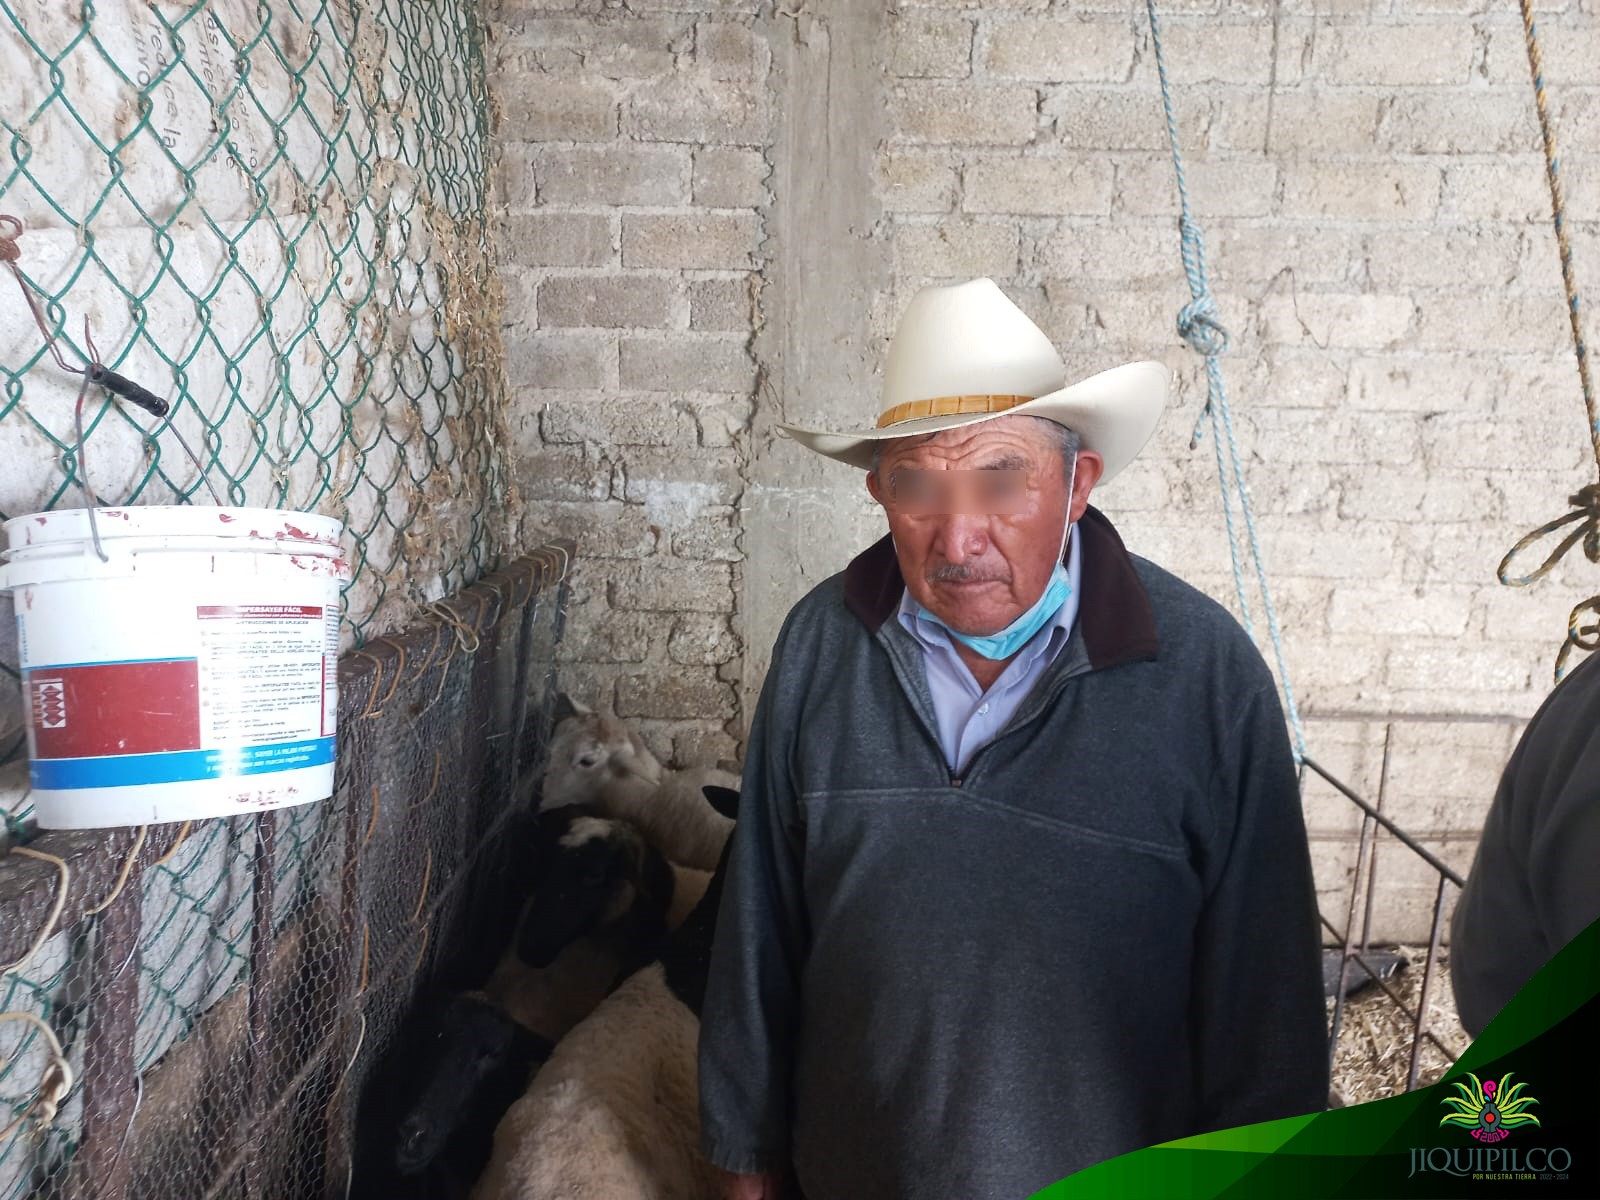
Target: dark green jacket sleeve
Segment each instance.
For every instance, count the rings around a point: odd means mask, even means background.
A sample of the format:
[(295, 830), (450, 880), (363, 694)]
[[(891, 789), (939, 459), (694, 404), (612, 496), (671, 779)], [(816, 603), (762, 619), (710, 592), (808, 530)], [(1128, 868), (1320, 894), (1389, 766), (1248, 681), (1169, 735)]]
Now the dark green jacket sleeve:
[(1198, 1125), (1206, 1131), (1323, 1110), (1328, 1099), (1329, 1061), (1315, 892), (1296, 772), (1275, 688), (1269, 682), (1245, 703), (1235, 733), (1228, 737), (1211, 790), (1215, 823), (1203, 874), (1207, 891), (1196, 932), (1191, 1001)]
[(791, 765), (795, 715), (778, 712), (784, 638), (781, 634), (753, 720), (727, 878), (712, 952), (698, 1047), (702, 1146), (712, 1163), (728, 1171), (749, 1172), (781, 1169), (788, 1151), (792, 1062), (799, 1015), (799, 985), (808, 939), (802, 884), (803, 833)]

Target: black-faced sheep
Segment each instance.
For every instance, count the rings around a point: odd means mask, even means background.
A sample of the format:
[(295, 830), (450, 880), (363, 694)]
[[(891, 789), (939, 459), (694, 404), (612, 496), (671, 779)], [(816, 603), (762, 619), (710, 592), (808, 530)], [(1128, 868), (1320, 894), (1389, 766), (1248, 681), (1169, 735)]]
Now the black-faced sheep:
[(422, 1002), (400, 1030), (392, 1048), (366, 1088), (352, 1196), (374, 1200), (451, 1200), (466, 1196), (490, 1155), (493, 1129), (512, 1102), (524, 1093), (534, 1069), (548, 1057), (553, 1044), (524, 1030), (500, 1010), (477, 996), (457, 995)]
[(439, 1200), (463, 1197), (487, 1158), (495, 1125), (510, 1103), (524, 1093), (532, 1064), (544, 1060), (552, 1043), (594, 1010), (616, 983), (658, 953), (669, 930), (679, 924), (705, 891), (710, 874), (676, 867), (627, 823), (598, 817), (588, 808), (568, 808), (541, 815), (527, 832), (524, 857), (537, 881), (496, 968), (478, 990), (420, 1006), (384, 1063), (362, 1126), (356, 1195), (391, 1200)]
[(541, 806), (546, 811), (573, 804), (592, 804), (605, 815), (634, 823), (673, 862), (708, 871), (714, 866), (732, 825), (706, 801), (702, 790), (709, 785), (735, 790), (739, 780), (718, 768), (698, 767), (670, 770), (662, 766), (638, 735), (614, 716), (600, 713), (569, 700), (551, 740), (549, 764), (544, 778)]
[(671, 863), (627, 822), (594, 816), (587, 808), (568, 808), (541, 815), (540, 879), (525, 907), (514, 938), (481, 991), (527, 1030), (555, 1041), (591, 1012), (621, 978), (656, 956), (668, 931), (680, 923), (705, 891), (710, 876)]
[[(495, 1132), (493, 1153), (473, 1195), (474, 1200), (702, 1200), (719, 1195), (716, 1173), (700, 1153), (696, 1053), (700, 1011), (726, 860), (725, 850), (711, 883), (693, 913), (668, 940), (660, 960), (637, 971), (560, 1042), (523, 1097), (511, 1106)], [(707, 793), (732, 819), (738, 793), (707, 788)]]
[(467, 1179), (474, 1179), (487, 1161), (492, 1144), (492, 1130), (505, 1111), (525, 1091), (534, 1069), (548, 1058), (554, 1044), (529, 1032), (493, 1004), (471, 995), (452, 996), (427, 1018), (419, 1036), (407, 1046), (416, 1072), (401, 1107), (394, 1156), (396, 1168), (403, 1174), (416, 1174), (446, 1151), (456, 1171)]

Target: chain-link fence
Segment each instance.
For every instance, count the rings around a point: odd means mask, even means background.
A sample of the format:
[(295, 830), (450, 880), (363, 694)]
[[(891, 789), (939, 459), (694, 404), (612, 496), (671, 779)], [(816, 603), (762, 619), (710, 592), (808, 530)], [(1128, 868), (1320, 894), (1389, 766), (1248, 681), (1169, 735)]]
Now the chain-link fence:
[[(471, 581), (502, 553), (507, 512), (500, 438), (502, 387), (496, 291), (487, 253), (490, 119), (480, 15), (471, 0), (302, 0), (298, 3), (0, 0), (0, 211), (23, 222), (15, 265), (41, 301), (42, 332), (14, 280), (0, 273), (0, 516), (84, 503), (86, 481), (107, 504), (212, 503), (206, 482), (226, 504), (314, 510), (344, 519), (355, 578), (347, 594), (347, 629), (359, 640), (400, 624), (419, 601), (434, 600)], [(73, 416), (79, 383), (47, 351), (46, 332), (70, 368), (96, 360), (172, 403), (160, 420), (91, 386), (79, 447)], [(180, 447), (193, 445), (205, 479)]]
[[(277, 814), (121, 832), (34, 835), (21, 810), (5, 812), (12, 848), (0, 871), (0, 1026), (0, 1197), (342, 1196), (358, 1086), (424, 976), (465, 954), (479, 871), (544, 734), (525, 699), (552, 662), (566, 552), (472, 583), (503, 559), (516, 514), (503, 466), (503, 358), (489, 249), (490, 119), (480, 7), (468, 0), (0, 1), (0, 349), (0, 517), (87, 504), (216, 504), (312, 510), (341, 518), (353, 576), (345, 605), (345, 654), (338, 796)], [(22, 746), (16, 648), (0, 621), (0, 801), (15, 801)], [(81, 379), (91, 365), (119, 373), (170, 404), (159, 416)], [(421, 603), (459, 598), (399, 634)]]
[(333, 799), (275, 813), (133, 831), (47, 834), (11, 855), (0, 874), (0, 958), (26, 960), (0, 980), (0, 1197), (189, 1200), (233, 1196), (279, 1200), (346, 1195), (363, 1083), (390, 1046), (419, 989), (431, 982), (482, 978), (507, 933), (519, 846), (506, 833), (542, 766), (554, 692), (554, 652), (562, 631), (568, 547), (555, 547), (486, 578), (408, 629), (346, 654), (341, 665), (339, 789)]

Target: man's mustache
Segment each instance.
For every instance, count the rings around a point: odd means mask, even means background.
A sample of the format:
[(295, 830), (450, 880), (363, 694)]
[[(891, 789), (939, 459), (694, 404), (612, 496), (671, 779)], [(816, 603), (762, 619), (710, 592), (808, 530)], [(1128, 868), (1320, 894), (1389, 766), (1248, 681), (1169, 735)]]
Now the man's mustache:
[(952, 582), (957, 583), (998, 582), (1009, 582), (1009, 574), (997, 574), (991, 570), (964, 564), (948, 563), (925, 571), (925, 580), (930, 583)]

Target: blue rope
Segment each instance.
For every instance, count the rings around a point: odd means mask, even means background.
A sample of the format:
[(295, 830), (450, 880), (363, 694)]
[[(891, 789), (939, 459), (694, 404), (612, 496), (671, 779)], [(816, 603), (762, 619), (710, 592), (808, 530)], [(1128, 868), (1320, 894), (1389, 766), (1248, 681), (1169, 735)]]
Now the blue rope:
[(1219, 360), (1230, 340), (1207, 281), (1204, 238), (1192, 215), (1164, 57), (1155, 0), (1146, 0), (1153, 46), (1180, 204), (1180, 249), (1191, 298), (1177, 313), (1176, 327), (1183, 340), (1206, 360), (1207, 399), (1191, 438), (1191, 449), (1198, 445), (1208, 421), (1211, 427), (1234, 582), (1244, 627), (1253, 640), (1257, 640), (1241, 562), (1243, 554), (1233, 512), (1235, 494), (1244, 526), (1244, 536), (1268, 625), (1269, 634), (1294, 739), (1297, 762), (1305, 757), (1305, 736), (1286, 665), (1280, 630), (1260, 547), (1253, 510)]

